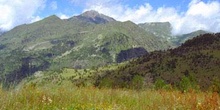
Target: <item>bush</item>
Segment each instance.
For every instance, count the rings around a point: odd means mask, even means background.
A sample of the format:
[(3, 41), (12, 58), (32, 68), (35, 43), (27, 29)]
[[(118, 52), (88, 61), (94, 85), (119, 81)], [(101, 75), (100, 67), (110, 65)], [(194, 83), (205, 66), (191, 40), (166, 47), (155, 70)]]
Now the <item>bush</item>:
[(108, 88), (112, 88), (113, 84), (113, 81), (111, 79), (105, 78), (101, 80), (98, 86), (102, 88), (102, 87), (106, 88), (104, 87)]
[(179, 83), (179, 88), (178, 86), (179, 90), (181, 90), (183, 92), (188, 92), (190, 90), (195, 89), (193, 90), (198, 90), (199, 89), (196, 82), (192, 76), (188, 77), (184, 76)]
[(144, 82), (144, 78), (143, 77), (139, 75), (135, 75), (132, 80), (131, 85), (132, 90), (133, 89), (137, 89), (138, 90), (143, 88)]
[(156, 80), (154, 85), (156, 90), (161, 89), (170, 89), (171, 87), (167, 84), (166, 83), (163, 79), (158, 79)]
[(213, 78), (211, 87), (210, 88), (212, 92), (216, 92), (220, 94), (220, 82), (219, 78), (215, 77), (216, 78)]

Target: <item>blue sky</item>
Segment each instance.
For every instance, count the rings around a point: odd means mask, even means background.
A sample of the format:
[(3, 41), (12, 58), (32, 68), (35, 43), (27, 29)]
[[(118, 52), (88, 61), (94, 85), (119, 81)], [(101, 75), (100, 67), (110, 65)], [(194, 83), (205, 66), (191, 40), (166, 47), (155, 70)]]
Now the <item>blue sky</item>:
[[(88, 6), (85, 4), (91, 2), (92, 0), (86, 0), (83, 2), (79, 0), (47, 0), (45, 8), (38, 13), (40, 16), (45, 17), (54, 14), (60, 15), (58, 14), (64, 14), (70, 16), (77, 14), (79, 14), (83, 12)], [(180, 11), (186, 11), (189, 3), (192, 1), (190, 0), (114, 0), (108, 1), (106, 2), (101, 1), (101, 3), (106, 3), (106, 4), (110, 3), (115, 4), (119, 3), (125, 6), (127, 6), (131, 8), (140, 6), (146, 3), (149, 3), (152, 7), (156, 9), (162, 7), (173, 7), (179, 10)], [(56, 9), (52, 8), (51, 4), (56, 5)], [(202, 1), (206, 1), (208, 0), (204, 0)], [(93, 5), (95, 4), (90, 3)], [(93, 0), (94, 1), (96, 0)]]
[[(46, 4), (45, 8), (38, 13), (39, 15), (43, 17), (48, 16), (54, 14), (62, 14), (60, 13), (70, 16), (81, 13), (89, 6), (87, 6), (88, 4), (95, 5), (95, 4), (96, 3), (111, 4), (118, 4), (118, 3), (122, 5), (127, 6), (131, 8), (137, 7), (142, 5), (148, 3), (155, 9), (162, 7), (171, 7), (175, 8), (180, 12), (182, 12), (187, 11), (189, 3), (192, 1), (190, 0), (104, 0), (106, 1), (97, 0), (84, 0), (83, 2), (79, 0), (46, 0), (45, 4)], [(50, 6), (53, 4), (56, 5), (56, 9), (54, 9)], [(204, 2), (208, 2), (210, 0), (201, 0)], [(92, 2), (95, 1), (94, 3)]]
[(51, 15), (56, 15), (62, 19), (66, 19), (73, 16), (80, 14), (88, 10), (95, 10), (99, 12), (112, 17), (120, 21), (125, 21), (130, 20), (136, 23), (153, 22), (170, 22), (173, 27), (173, 34), (179, 34), (188, 33), (197, 30), (201, 29), (213, 32), (220, 32), (220, 0), (0, 0), (0, 30), (9, 30), (13, 28), (18, 25), (35, 22), (45, 18)]

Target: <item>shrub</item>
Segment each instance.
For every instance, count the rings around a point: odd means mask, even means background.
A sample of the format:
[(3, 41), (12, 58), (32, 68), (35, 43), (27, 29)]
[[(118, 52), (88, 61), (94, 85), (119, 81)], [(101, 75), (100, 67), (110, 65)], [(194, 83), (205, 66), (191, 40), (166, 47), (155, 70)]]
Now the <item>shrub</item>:
[(178, 86), (179, 90), (181, 90), (183, 92), (188, 92), (190, 90), (195, 89), (193, 90), (198, 90), (199, 89), (196, 82), (192, 76), (186, 77), (188, 76), (183, 76), (180, 82), (179, 83), (179, 88)]
[(212, 92), (216, 92), (220, 94), (220, 82), (219, 78), (215, 77), (214, 77), (212, 81), (212, 84), (210, 88)]
[(136, 89), (138, 90), (143, 88), (144, 82), (144, 78), (143, 77), (139, 75), (135, 75), (132, 80), (131, 84), (131, 88)]
[(163, 79), (158, 79), (156, 80), (154, 85), (156, 90), (161, 89), (169, 89), (171, 87), (167, 84), (166, 83)]
[(113, 85), (113, 81), (111, 79), (105, 78), (101, 80), (99, 84), (99, 87), (102, 87), (100, 88), (104, 87), (111, 88)]

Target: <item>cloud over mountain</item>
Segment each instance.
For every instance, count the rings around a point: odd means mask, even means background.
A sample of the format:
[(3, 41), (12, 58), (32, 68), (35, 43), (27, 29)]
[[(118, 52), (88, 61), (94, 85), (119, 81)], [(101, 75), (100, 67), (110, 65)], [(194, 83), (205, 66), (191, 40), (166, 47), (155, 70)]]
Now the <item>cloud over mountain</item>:
[(33, 22), (40, 19), (40, 18), (37, 14), (38, 11), (44, 7), (44, 5), (45, 1), (43, 0), (0, 0), (0, 29), (7, 30), (8, 30), (14, 27), (15, 26), (22, 24), (27, 23)]
[[(186, 9), (183, 10), (173, 5), (169, 6), (165, 5), (156, 7), (151, 3), (144, 1), (138, 2), (140, 1), (135, 1), (123, 0), (86, 0), (82, 1), (78, 0), (67, 0), (59, 1), (55, 0), (51, 1), (47, 0), (0, 0), (0, 29), (8, 30), (16, 26), (21, 24), (33, 22), (41, 19), (46, 16), (51, 16), (49, 15), (42, 15), (41, 11), (48, 12), (47, 14), (56, 14), (63, 19), (68, 18), (76, 14), (73, 10), (81, 10), (77, 12), (79, 13), (84, 12), (90, 10), (95, 10), (99, 12), (114, 18), (120, 21), (125, 21), (130, 20), (136, 23), (153, 22), (170, 22), (173, 27), (173, 31), (172, 29), (173, 34), (182, 34), (187, 33), (198, 30), (205, 30), (213, 32), (220, 32), (220, 1), (216, 0), (191, 0), (191, 2), (184, 4), (189, 6), (184, 6)], [(49, 6), (49, 9), (44, 7)], [(134, 3), (132, 6), (130, 2)]]
[(164, 22), (168, 21), (172, 24), (173, 28), (173, 34), (180, 34), (187, 33), (201, 29), (213, 32), (219, 32), (220, 30), (220, 2), (218, 1), (212, 1), (204, 2), (201, 0), (193, 0), (188, 4), (188, 8), (185, 12), (181, 12), (181, 11), (174, 7), (169, 7), (163, 6), (155, 9), (155, 8), (150, 5), (152, 4), (146, 3), (142, 5), (131, 7), (129, 7), (118, 0), (109, 1), (109, 0), (105, 1), (89, 0), (87, 0), (85, 10), (92, 10), (90, 9), (96, 10), (109, 16), (111, 16), (116, 19), (122, 21), (130, 20), (136, 23), (151, 22)]

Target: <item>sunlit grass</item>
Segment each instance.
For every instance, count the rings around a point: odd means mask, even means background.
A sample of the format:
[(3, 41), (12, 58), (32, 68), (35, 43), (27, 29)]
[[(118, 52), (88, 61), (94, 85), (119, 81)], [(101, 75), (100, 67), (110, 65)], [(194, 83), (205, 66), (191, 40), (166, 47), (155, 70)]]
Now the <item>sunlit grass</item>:
[(192, 91), (187, 93), (183, 93), (179, 91), (171, 90), (172, 91), (162, 90), (140, 90), (140, 91), (124, 89), (100, 89), (93, 87), (84, 87), (78, 88), (70, 84), (58, 86), (45, 86), (37, 87), (33, 84), (14, 90), (0, 90), (0, 110), (143, 110), (150, 109), (154, 110), (159, 109), (163, 110), (168, 109), (178, 109), (183, 110), (187, 109), (198, 110), (216, 110), (220, 109), (220, 99), (219, 94), (215, 93), (201, 92), (196, 92)]

